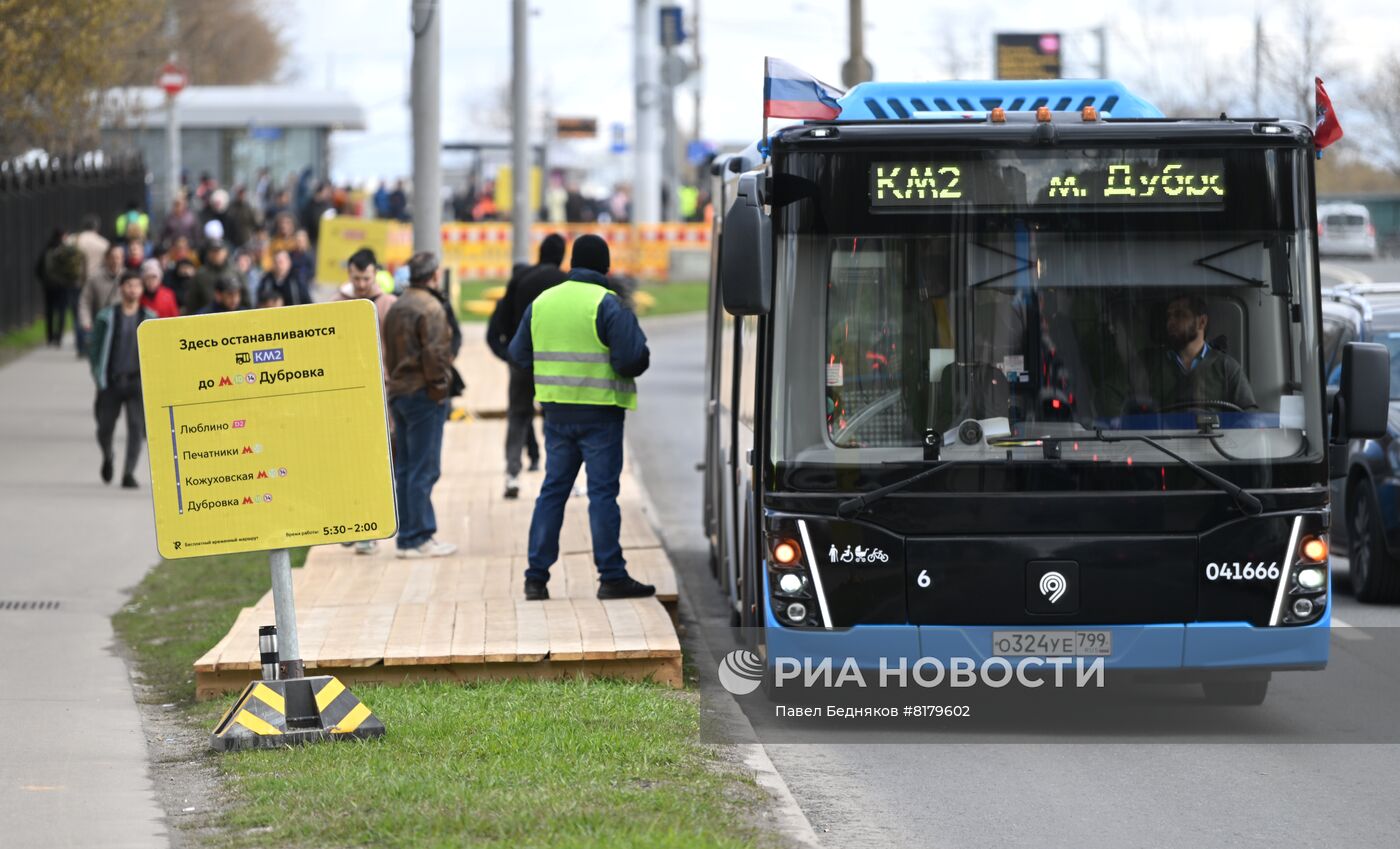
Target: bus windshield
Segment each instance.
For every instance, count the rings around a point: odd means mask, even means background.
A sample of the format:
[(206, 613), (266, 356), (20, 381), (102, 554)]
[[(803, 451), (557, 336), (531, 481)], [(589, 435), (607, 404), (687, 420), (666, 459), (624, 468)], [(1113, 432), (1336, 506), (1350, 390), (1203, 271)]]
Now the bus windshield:
[(1143, 454), (1142, 444), (1090, 444), (1092, 434), (1129, 432), (1149, 436), (1209, 435), (1172, 446), (1197, 462), (1258, 465), (1320, 457), (1323, 441), (1314, 286), (1294, 151), (1274, 149), (1182, 151), (1120, 148), (1041, 151), (791, 153), (780, 162), (794, 197), (779, 206), (779, 277), (775, 332), (775, 402), (790, 412), (774, 421), (774, 448), (778, 462), (856, 464), (918, 459), (927, 438), (940, 439), (944, 459), (1042, 462), (1037, 437), (1066, 438), (1063, 460), (1113, 460)]

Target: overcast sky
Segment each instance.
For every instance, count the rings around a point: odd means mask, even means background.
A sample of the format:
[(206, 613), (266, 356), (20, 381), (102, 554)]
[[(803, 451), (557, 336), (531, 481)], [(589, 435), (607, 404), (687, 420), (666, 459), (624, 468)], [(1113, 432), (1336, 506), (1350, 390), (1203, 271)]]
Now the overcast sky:
[[(1202, 104), (1202, 112), (1250, 110), (1254, 18), (1263, 9), (1269, 45), (1279, 54), (1294, 50), (1297, 28), (1291, 3), (1248, 0), (1183, 0), (1133, 3), (997, 0), (994, 8), (949, 13), (952, 4), (899, 0), (865, 0), (866, 49), (879, 81), (990, 77), (994, 32), (1062, 32), (1065, 76), (1093, 77), (1098, 54), (1096, 26), (1108, 27), (1108, 72), (1153, 100)], [(291, 69), (301, 87), (349, 90), (366, 110), (368, 130), (336, 134), (332, 143), (336, 178), (360, 180), (405, 175), (412, 169), (408, 92), (412, 48), (408, 12), (411, 0), (295, 0), (285, 18), (291, 25)], [(753, 140), (761, 131), (762, 57), (778, 56), (837, 86), (847, 52), (847, 0), (701, 0), (703, 136), (721, 143)], [(530, 47), (536, 114), (596, 117), (604, 136), (611, 123), (632, 121), (631, 0), (532, 0)], [(442, 0), (442, 132), (444, 140), (506, 137), (498, 125), (501, 93), (510, 84), (510, 0)], [(1327, 0), (1321, 3), (1331, 35), (1328, 68), (1297, 68), (1301, 80), (1321, 71), (1350, 140), (1363, 139), (1361, 88), (1379, 59), (1400, 49), (1400, 4), (1389, 0)], [(570, 153), (583, 158), (605, 155), (606, 138), (574, 143)], [(681, 123), (688, 132), (694, 110), (688, 88), (677, 103)], [(695, 0), (676, 0), (690, 14)], [(1280, 100), (1272, 100), (1265, 110), (1278, 113)]]

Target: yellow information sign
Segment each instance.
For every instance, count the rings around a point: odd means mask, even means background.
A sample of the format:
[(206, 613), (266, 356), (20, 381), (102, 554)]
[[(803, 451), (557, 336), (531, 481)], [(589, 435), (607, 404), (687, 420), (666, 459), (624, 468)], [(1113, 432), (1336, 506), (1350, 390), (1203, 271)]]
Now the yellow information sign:
[(149, 321), (140, 324), (138, 335), (158, 547), (163, 558), (177, 558), (384, 538), (397, 530), (376, 308), (368, 300), (350, 301)]

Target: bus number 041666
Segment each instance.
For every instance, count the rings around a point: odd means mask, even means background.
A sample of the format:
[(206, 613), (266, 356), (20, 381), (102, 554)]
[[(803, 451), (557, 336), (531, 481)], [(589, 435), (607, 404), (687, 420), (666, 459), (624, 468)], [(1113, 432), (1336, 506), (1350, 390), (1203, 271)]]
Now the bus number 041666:
[(1210, 581), (1224, 580), (1229, 581), (1278, 580), (1281, 575), (1280, 565), (1276, 562), (1270, 564), (1238, 563), (1219, 563), (1211, 562), (1206, 567), (1206, 578)]

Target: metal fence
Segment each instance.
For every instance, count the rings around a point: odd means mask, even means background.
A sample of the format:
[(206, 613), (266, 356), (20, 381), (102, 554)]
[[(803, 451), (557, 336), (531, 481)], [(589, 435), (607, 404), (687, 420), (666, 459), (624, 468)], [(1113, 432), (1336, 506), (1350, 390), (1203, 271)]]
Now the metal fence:
[(39, 257), (55, 228), (76, 231), (84, 215), (97, 215), (102, 223), (102, 234), (113, 239), (116, 219), (131, 200), (142, 201), (146, 195), (144, 166), (138, 158), (115, 159), (91, 152), (80, 156), (33, 165), (0, 164), (0, 334), (25, 326), (43, 315), (43, 293), (35, 272)]

